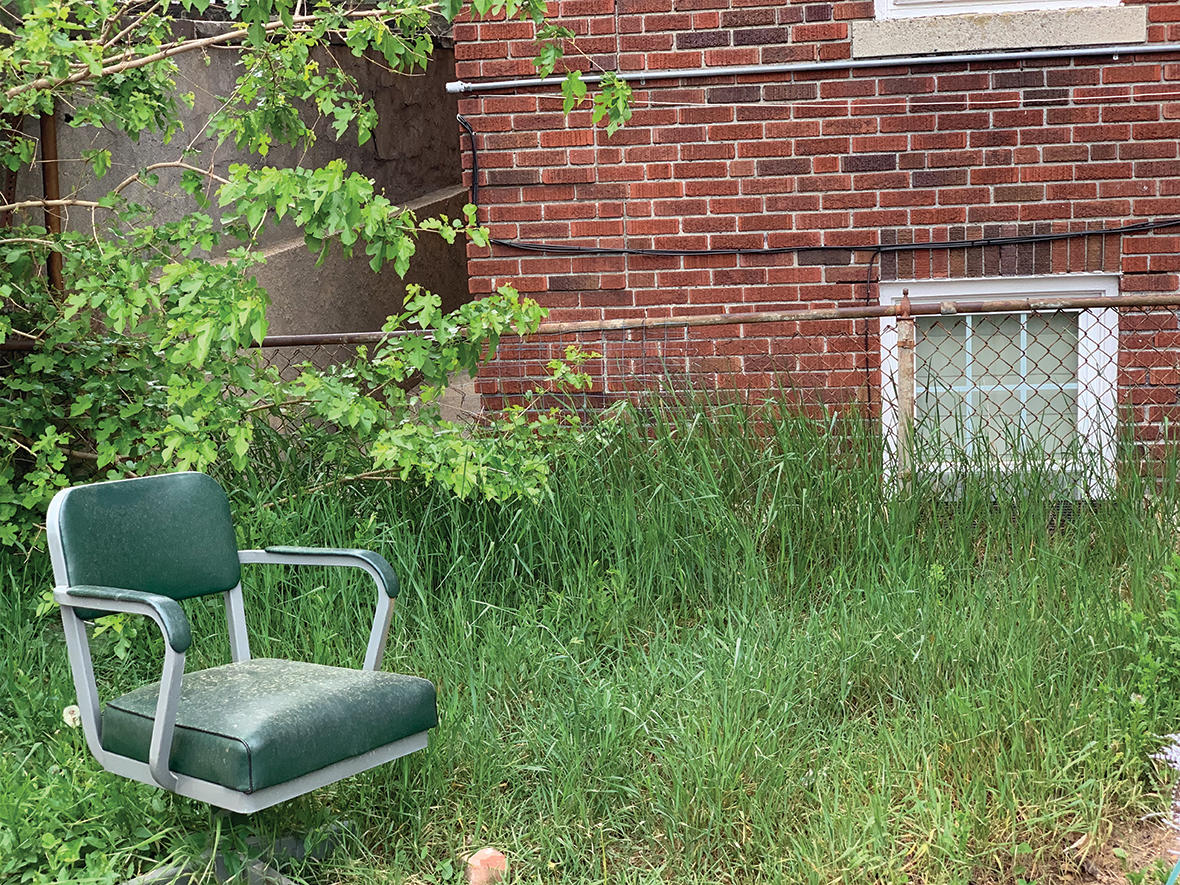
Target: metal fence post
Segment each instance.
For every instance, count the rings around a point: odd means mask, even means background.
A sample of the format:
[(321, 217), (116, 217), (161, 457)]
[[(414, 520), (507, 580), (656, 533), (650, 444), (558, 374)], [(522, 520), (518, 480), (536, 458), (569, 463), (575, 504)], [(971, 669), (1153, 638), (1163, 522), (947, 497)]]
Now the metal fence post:
[(908, 487), (912, 476), (912, 462), (913, 430), (915, 414), (915, 367), (916, 323), (911, 313), (908, 289), (904, 289), (897, 316), (898, 375), (897, 385), (898, 426), (897, 439), (897, 475), (902, 487)]

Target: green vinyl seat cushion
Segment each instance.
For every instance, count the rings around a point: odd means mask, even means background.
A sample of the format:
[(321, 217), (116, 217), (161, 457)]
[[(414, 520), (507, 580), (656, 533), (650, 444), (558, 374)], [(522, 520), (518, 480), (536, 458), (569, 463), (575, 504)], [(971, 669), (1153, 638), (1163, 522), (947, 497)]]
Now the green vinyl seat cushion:
[[(184, 674), (170, 759), (170, 770), (246, 793), (268, 788), (433, 727), (437, 724), (435, 688), (427, 679), (384, 672), (362, 671), (284, 660), (257, 659)], [(141, 761), (147, 761), (159, 688), (158, 683), (141, 687), (107, 704), (102, 713), (102, 745), (105, 750)]]

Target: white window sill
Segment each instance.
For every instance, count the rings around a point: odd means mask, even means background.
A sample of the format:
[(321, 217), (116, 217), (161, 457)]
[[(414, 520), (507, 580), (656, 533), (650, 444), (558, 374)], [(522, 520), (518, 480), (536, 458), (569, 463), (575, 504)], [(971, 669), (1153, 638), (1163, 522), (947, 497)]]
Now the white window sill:
[(1142, 43), (1147, 39), (1147, 8), (1142, 5), (951, 15), (914, 16), (884, 20), (852, 21), (852, 58), (868, 58), (924, 54), (1070, 46)]

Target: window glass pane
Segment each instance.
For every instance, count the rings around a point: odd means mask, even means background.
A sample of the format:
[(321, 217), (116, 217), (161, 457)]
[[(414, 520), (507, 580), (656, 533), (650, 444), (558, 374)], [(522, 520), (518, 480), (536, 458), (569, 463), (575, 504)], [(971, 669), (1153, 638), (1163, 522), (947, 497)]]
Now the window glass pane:
[(971, 435), (971, 410), (964, 392), (948, 388), (933, 387), (916, 390), (915, 403), (917, 418), (915, 431), (919, 454), (926, 457), (941, 459), (951, 457), (956, 450), (960, 450)]
[(1077, 347), (1078, 317), (1076, 313), (1056, 312), (1048, 314), (1030, 314), (1027, 319), (1028, 344), (1027, 353), (1028, 372), (1027, 379), (1030, 383), (1039, 384), (1052, 380), (1059, 386), (1077, 381)]
[(1030, 448), (1035, 448), (1048, 452), (1066, 451), (1074, 447), (1077, 441), (1077, 390), (1075, 384), (1072, 389), (1058, 390), (1048, 389), (1028, 394), (1026, 406), (1025, 445)]
[(948, 318), (924, 316), (916, 319), (916, 340), (915, 357), (918, 376), (916, 380), (919, 389), (928, 383), (934, 385), (957, 385), (964, 381), (966, 318)]
[(916, 346), (915, 351), (915, 432), (919, 450), (923, 456), (935, 459), (947, 459), (969, 434), (970, 408), (966, 394), (966, 356), (967, 320), (963, 317), (936, 317), (924, 316), (915, 319)]
[(927, 457), (949, 457), (956, 452), (972, 453), (988, 451), (1001, 458), (1011, 458), (1019, 450), (1035, 449), (1051, 453), (1073, 446), (1077, 440), (1077, 313), (1058, 312), (1041, 314), (976, 315), (968, 317), (917, 317), (915, 400), (916, 436)]
[(1021, 383), (1022, 352), (1021, 315), (984, 315), (972, 317), (973, 345), (973, 379), (980, 384), (999, 384), (1013, 388)]

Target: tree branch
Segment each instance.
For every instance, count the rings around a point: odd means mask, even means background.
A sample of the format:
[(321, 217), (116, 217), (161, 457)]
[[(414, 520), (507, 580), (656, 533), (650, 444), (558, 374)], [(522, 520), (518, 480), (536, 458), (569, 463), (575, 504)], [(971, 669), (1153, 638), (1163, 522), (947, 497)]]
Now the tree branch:
[[(87, 70), (79, 71), (64, 78), (43, 77), (31, 82), (9, 88), (4, 94), (6, 99), (11, 99), (31, 90), (42, 89), (53, 89), (66, 84), (82, 82), (146, 66), (183, 53), (228, 43), (248, 35), (248, 29), (243, 28), (204, 38), (180, 41), (166, 46), (151, 55), (129, 58), (129, 53), (124, 53), (120, 60), (107, 63), (96, 75)], [(396, 17), (398, 11), (381, 9), (344, 12), (343, 17), (353, 20), (376, 17)], [(320, 15), (305, 15), (292, 18), (292, 24), (308, 23), (319, 19)], [(268, 33), (285, 26), (281, 20), (274, 20), (264, 25), (263, 29)], [(432, 8), (435, 4), (431, 3), (419, 8), (425, 9)]]
[(54, 200), (34, 199), (0, 205), (0, 213), (5, 212), (33, 208), (74, 207), (83, 207), (112, 209), (94, 201), (74, 199), (60, 199)]

